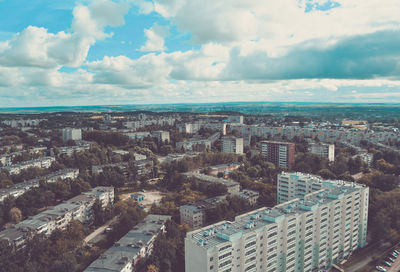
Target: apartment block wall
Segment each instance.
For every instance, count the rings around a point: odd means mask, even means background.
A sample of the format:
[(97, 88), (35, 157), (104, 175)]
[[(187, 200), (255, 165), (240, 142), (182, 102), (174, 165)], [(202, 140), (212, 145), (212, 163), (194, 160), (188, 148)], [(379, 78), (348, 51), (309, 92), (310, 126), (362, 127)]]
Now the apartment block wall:
[[(239, 271), (295, 272), (325, 270), (349, 255), (356, 249), (365, 245), (368, 195), (368, 187), (339, 181), (324, 182), (319, 190), (306, 194), (302, 199), (296, 198), (280, 204), (272, 208), (262, 208), (236, 217), (234, 222), (224, 221), (187, 233), (185, 245), (186, 271), (216, 271), (220, 272)], [(307, 179), (298, 174), (298, 181)], [(312, 191), (313, 187), (311, 182), (308, 189)]]

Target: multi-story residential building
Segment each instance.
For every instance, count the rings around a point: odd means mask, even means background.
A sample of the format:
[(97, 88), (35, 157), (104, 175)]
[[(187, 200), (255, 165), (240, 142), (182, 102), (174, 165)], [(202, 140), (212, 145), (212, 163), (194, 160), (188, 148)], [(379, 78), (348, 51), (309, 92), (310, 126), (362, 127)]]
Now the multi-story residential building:
[(23, 170), (27, 169), (31, 167), (45, 168), (49, 168), (54, 161), (55, 161), (55, 157), (42, 157), (37, 159), (26, 161), (16, 164), (9, 165), (1, 168), (0, 169), (8, 171), (11, 175), (15, 175), (20, 173)]
[(123, 123), (123, 125), (127, 128), (135, 130), (141, 128), (148, 126), (155, 125), (163, 126), (170, 125), (168, 126), (174, 125), (177, 119), (178, 118), (168, 117), (163, 117), (165, 118), (160, 117), (159, 118), (153, 119), (148, 119), (146, 118), (134, 121), (128, 121)]
[(135, 267), (139, 260), (146, 259), (153, 251), (154, 242), (159, 234), (165, 232), (165, 222), (172, 217), (169, 216), (149, 214), (142, 222), (137, 225), (124, 236), (110, 248), (106, 251), (96, 260), (87, 267), (84, 271), (87, 272), (97, 272), (102, 271), (123, 272), (136, 271)]
[(246, 199), (249, 203), (251, 205), (256, 205), (259, 197), (259, 192), (253, 190), (245, 189), (241, 191), (240, 190), (239, 197)]
[(308, 147), (308, 151), (313, 154), (320, 156), (327, 159), (331, 162), (335, 161), (334, 160), (335, 154), (335, 146), (334, 144), (318, 143), (310, 143)]
[(227, 120), (226, 120), (228, 123), (232, 123), (243, 124), (243, 120), (244, 120), (243, 116), (239, 115), (233, 115), (235, 116), (231, 115), (233, 116), (228, 116)]
[(124, 135), (128, 136), (130, 140), (131, 139), (134, 140), (139, 139), (143, 139), (147, 137), (150, 137), (151, 135), (151, 133), (149, 132), (127, 132), (129, 133), (124, 133)]
[(331, 266), (349, 255), (358, 248), (366, 245), (366, 230), (368, 211), (368, 187), (339, 181), (331, 183), (330, 187), (305, 195), (303, 199), (294, 199), (271, 208), (262, 208), (236, 217), (233, 222), (224, 221), (187, 233), (185, 240), (185, 261), (186, 271), (196, 272), (201, 271), (244, 271), (291, 272), (304, 271), (308, 272), (328, 270)]
[(12, 120), (5, 120), (1, 122), (4, 124), (13, 127), (22, 127), (33, 126), (37, 126), (43, 121), (47, 121), (47, 119), (14, 119)]
[(191, 139), (189, 140), (182, 141), (180, 142), (176, 142), (176, 147), (178, 150), (189, 151), (199, 151), (197, 152), (207, 151), (211, 150), (211, 141), (207, 139)]
[(237, 138), (233, 136), (223, 136), (222, 139), (222, 152), (225, 153), (243, 154), (243, 138)]
[(176, 148), (185, 151), (196, 151), (200, 152), (207, 151), (211, 150), (211, 147), (214, 142), (219, 139), (221, 133), (220, 132), (216, 132), (210, 136), (206, 139), (201, 139), (196, 138), (182, 141), (180, 142), (176, 142)]
[(135, 161), (146, 160), (147, 158), (147, 156), (142, 154), (136, 153), (133, 154), (133, 155), (135, 159)]
[(400, 132), (392, 130), (390, 131), (384, 131), (362, 130), (351, 128), (343, 128), (335, 129), (323, 127), (311, 127), (287, 126), (275, 127), (260, 125), (231, 124), (230, 127), (244, 135), (248, 133), (252, 136), (258, 136), (263, 138), (285, 137), (288, 139), (292, 139), (296, 136), (297, 137), (309, 138), (313, 139), (317, 138), (322, 142), (330, 143), (341, 142), (345, 142), (353, 144), (359, 144), (363, 140), (367, 140), (372, 143), (382, 143), (387, 144), (396, 140), (400, 136)]
[[(180, 206), (180, 220), (181, 224), (186, 224), (190, 226), (188, 227), (194, 228), (198, 228), (204, 226), (207, 222), (207, 210), (215, 208), (217, 204), (222, 202), (226, 200), (227, 195), (219, 196), (207, 199), (197, 201), (193, 204), (189, 204)], [(259, 196), (258, 192), (250, 190), (241, 190), (237, 196), (246, 199), (250, 205), (255, 205), (257, 202)]]
[(193, 172), (187, 172), (185, 176), (192, 177), (204, 182), (214, 183), (218, 183), (224, 185), (227, 189), (227, 193), (230, 195), (239, 195), (240, 188), (240, 184), (237, 182), (230, 180), (222, 178), (218, 178), (213, 176), (206, 175)]
[(78, 141), (82, 140), (82, 131), (81, 129), (69, 128), (66, 128), (62, 129), (62, 139), (64, 143), (70, 140)]
[(6, 239), (17, 248), (19, 248), (23, 246), (27, 236), (42, 233), (49, 236), (54, 230), (64, 228), (72, 220), (78, 220), (85, 224), (91, 217), (92, 215), (91, 209), (97, 198), (101, 202), (103, 207), (113, 202), (114, 198), (114, 187), (103, 187), (99, 186), (92, 189), (66, 201), (54, 207), (48, 209), (17, 224), (0, 232), (0, 239)]
[(205, 128), (214, 130), (218, 130), (220, 132), (224, 135), (226, 134), (226, 123), (216, 122), (212, 122), (201, 120), (203, 121), (192, 122), (194, 123), (187, 123), (179, 124), (178, 123), (177, 128), (180, 133), (185, 133), (192, 134), (197, 133), (200, 129), (201, 128)]
[(79, 169), (64, 169), (57, 172), (52, 173), (45, 176), (25, 181), (21, 183), (15, 184), (9, 187), (0, 189), (0, 202), (3, 202), (6, 197), (11, 196), (15, 198), (20, 196), (29, 190), (35, 187), (39, 187), (40, 181), (49, 182), (49, 183), (54, 182), (60, 179), (61, 180), (68, 179), (66, 178), (75, 179), (79, 174)]
[(168, 142), (170, 142), (170, 135), (169, 131), (154, 131), (151, 133), (154, 138), (157, 138), (158, 141), (163, 143)]
[(294, 163), (295, 157), (295, 144), (287, 142), (265, 141), (261, 141), (261, 155), (267, 159), (267, 161), (274, 163), (277, 167), (282, 168), (291, 169)]
[(90, 149), (91, 145), (90, 143), (81, 143), (83, 144), (73, 146), (69, 146), (59, 147), (58, 150), (59, 154), (62, 155), (64, 154), (68, 156), (71, 156), (75, 154), (75, 152), (82, 152)]
[(180, 206), (180, 220), (181, 224), (186, 224), (192, 228), (198, 228), (203, 226), (207, 221), (207, 216), (206, 211), (210, 209), (215, 208), (218, 203), (220, 203), (226, 199), (226, 195), (222, 196), (219, 196), (203, 200), (200, 200), (193, 204), (189, 204)]
[(211, 166), (210, 165), (208, 174), (211, 175), (217, 176), (220, 172), (221, 173), (224, 175), (228, 174), (229, 173), (234, 170), (238, 169), (241, 165), (239, 162), (232, 162), (234, 163), (230, 163), (218, 165)]
[(352, 157), (354, 159), (358, 157), (362, 160), (361, 161), (365, 162), (368, 166), (369, 167), (371, 167), (373, 162), (373, 154), (369, 153), (366, 151), (364, 152), (362, 152)]
[(282, 203), (296, 199), (306, 199), (307, 195), (332, 188), (344, 188), (345, 191), (348, 187), (357, 189), (359, 195), (360, 193), (361, 201), (356, 205), (360, 205), (360, 235), (363, 235), (364, 244), (365, 244), (367, 224), (368, 208), (368, 201), (369, 187), (355, 183), (347, 182), (340, 180), (325, 180), (318, 176), (301, 173), (295, 173), (283, 172), (278, 175), (277, 188), (277, 202)]
[(182, 133), (186, 133), (191, 134), (196, 133), (200, 130), (201, 124), (197, 122), (198, 123), (188, 123), (178, 124), (177, 127), (179, 132)]

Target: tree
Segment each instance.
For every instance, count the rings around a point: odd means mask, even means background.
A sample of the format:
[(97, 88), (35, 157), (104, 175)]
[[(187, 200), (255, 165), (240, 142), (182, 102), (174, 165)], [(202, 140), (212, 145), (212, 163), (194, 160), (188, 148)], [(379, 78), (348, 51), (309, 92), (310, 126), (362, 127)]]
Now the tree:
[(16, 207), (14, 207), (9, 211), (11, 220), (15, 223), (19, 223), (20, 222), (22, 218), (22, 214), (21, 210)]
[(151, 264), (147, 266), (147, 268), (146, 272), (159, 272), (159, 269), (153, 264)]
[(317, 174), (323, 178), (326, 179), (335, 179), (336, 177), (336, 175), (328, 169), (321, 169)]

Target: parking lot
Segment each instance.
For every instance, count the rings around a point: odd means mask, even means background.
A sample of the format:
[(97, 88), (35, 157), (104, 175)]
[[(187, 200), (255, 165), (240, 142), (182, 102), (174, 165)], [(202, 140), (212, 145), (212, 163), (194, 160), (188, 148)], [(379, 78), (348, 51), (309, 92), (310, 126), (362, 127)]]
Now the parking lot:
[[(396, 257), (398, 258), (390, 257), (395, 260), (395, 262), (390, 264), (393, 266), (389, 267), (381, 263), (378, 265), (384, 268), (389, 272), (398, 272), (400, 269), (400, 256)], [(389, 252), (384, 259), (386, 260), (388, 258), (386, 257), (390, 255)], [(400, 252), (398, 248), (397, 251), (399, 251)]]

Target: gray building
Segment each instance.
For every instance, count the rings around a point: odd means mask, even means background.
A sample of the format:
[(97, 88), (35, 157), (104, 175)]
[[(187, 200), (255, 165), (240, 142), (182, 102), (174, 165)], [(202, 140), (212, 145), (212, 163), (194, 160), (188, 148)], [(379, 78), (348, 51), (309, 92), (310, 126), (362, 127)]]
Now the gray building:
[(64, 143), (70, 140), (82, 140), (82, 131), (81, 129), (69, 128), (65, 128), (63, 129), (62, 130), (62, 139)]
[(222, 152), (225, 153), (243, 154), (243, 138), (237, 138), (233, 136), (223, 136), (222, 139)]
[(169, 216), (149, 214), (142, 222), (137, 225), (125, 235), (117, 242), (84, 270), (86, 272), (129, 272), (134, 271), (134, 268), (138, 261), (147, 258), (152, 253), (154, 241), (160, 233), (165, 232), (165, 222), (172, 217)]
[(187, 233), (185, 240), (185, 261), (186, 271), (196, 272), (231, 271), (265, 271), (270, 272), (327, 271), (335, 264), (347, 257), (357, 248), (365, 246), (366, 240), (366, 228), (368, 212), (368, 187), (352, 183), (323, 181), (331, 185), (309, 194), (305, 195), (303, 199), (295, 198), (271, 208), (261, 208), (236, 217), (234, 221), (224, 221)]

